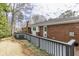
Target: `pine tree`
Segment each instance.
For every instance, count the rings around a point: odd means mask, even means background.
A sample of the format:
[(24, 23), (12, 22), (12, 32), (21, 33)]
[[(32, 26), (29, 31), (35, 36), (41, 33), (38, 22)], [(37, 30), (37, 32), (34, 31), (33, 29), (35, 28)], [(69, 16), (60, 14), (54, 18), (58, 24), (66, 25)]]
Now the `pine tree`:
[(10, 31), (11, 33), (8, 21), (5, 14), (7, 12), (9, 7), (6, 5), (8, 4), (0, 3), (0, 38), (1, 38), (5, 37), (10, 36)]

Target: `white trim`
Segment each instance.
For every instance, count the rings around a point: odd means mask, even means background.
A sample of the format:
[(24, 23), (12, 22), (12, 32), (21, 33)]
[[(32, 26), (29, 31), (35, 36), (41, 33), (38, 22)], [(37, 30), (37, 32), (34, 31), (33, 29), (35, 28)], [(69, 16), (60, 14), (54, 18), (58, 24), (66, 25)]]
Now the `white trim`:
[[(45, 31), (45, 26), (47, 28), (46, 24), (44, 27), (43, 25), (43, 37), (47, 37), (47, 31)], [(46, 30), (47, 30), (47, 29), (46, 28)]]
[(77, 40), (73, 39), (71, 40), (66, 44), (70, 45), (75, 44), (73, 43)]

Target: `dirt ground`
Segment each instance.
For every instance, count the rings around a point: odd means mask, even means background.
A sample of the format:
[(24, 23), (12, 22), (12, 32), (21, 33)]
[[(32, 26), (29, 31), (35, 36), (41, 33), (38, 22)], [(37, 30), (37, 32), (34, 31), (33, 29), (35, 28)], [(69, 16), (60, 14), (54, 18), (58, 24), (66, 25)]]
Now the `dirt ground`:
[(19, 55), (25, 55), (22, 53), (22, 49), (20, 44), (16, 42), (13, 42), (9, 40), (5, 40), (5, 41), (0, 42), (0, 55), (4, 56), (7, 55), (7, 56), (10, 55), (8, 56), (12, 55), (10, 56)]
[(0, 56), (40, 56), (40, 55), (42, 56), (45, 55), (43, 56), (48, 55), (47, 53), (38, 49), (32, 45), (32, 44), (25, 40), (17, 40), (13, 38), (3, 38), (5, 39), (1, 39), (0, 42)]

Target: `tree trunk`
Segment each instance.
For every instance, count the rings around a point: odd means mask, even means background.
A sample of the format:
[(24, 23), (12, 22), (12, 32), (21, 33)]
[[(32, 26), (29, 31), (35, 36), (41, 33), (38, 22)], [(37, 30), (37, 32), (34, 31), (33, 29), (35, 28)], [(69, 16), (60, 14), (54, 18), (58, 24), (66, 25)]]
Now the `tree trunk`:
[(12, 15), (11, 24), (11, 35), (14, 36), (14, 31), (15, 25), (15, 21), (14, 16), (15, 18), (14, 14), (15, 16), (14, 11), (15, 3), (14, 3), (12, 11)]
[(15, 24), (13, 22), (12, 29), (12, 36), (14, 36), (15, 28)]
[(29, 32), (28, 29), (28, 21), (25, 23), (27, 23), (26, 27), (27, 33)]
[(14, 33), (13, 29), (13, 25), (14, 15), (12, 14), (11, 26), (11, 34), (13, 37), (13, 31)]

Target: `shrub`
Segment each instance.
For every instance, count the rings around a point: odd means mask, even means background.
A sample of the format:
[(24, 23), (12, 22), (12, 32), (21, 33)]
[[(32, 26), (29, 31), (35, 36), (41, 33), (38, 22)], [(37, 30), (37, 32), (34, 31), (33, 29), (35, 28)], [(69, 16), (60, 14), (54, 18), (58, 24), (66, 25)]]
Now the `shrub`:
[(11, 33), (9, 25), (6, 14), (9, 10), (9, 6), (8, 5), (4, 3), (0, 3), (0, 38), (6, 37), (11, 35), (9, 34)]
[(0, 38), (10, 36), (11, 30), (10, 32), (10, 28), (8, 22), (8, 21), (5, 16), (1, 16), (3, 17), (0, 17)]

